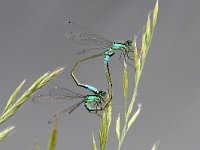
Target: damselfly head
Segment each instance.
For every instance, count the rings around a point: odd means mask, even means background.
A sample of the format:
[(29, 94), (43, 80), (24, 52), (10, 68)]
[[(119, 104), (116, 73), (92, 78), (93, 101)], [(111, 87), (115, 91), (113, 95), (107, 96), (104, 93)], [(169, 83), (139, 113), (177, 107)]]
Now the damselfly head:
[(128, 53), (131, 52), (133, 52), (134, 44), (133, 40), (127, 40), (125, 43), (125, 44), (128, 49)]
[(104, 97), (108, 94), (104, 91), (99, 91), (99, 95), (102, 97)]
[(130, 47), (133, 46), (133, 41), (131, 40), (127, 40), (125, 43), (125, 45)]

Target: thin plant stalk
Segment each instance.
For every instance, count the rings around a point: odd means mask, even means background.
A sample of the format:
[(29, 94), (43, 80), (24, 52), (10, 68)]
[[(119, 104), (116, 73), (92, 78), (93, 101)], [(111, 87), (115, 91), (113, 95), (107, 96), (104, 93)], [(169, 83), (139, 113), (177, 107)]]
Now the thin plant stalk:
[[(133, 114), (131, 118), (130, 117), (137, 95), (137, 92), (140, 79), (145, 62), (148, 51), (150, 47), (153, 35), (155, 25), (156, 25), (157, 16), (158, 12), (158, 1), (157, 1), (154, 8), (152, 20), (151, 22), (149, 13), (147, 21), (145, 28), (146, 26), (146, 29), (142, 36), (142, 41), (141, 50), (142, 51), (138, 52), (136, 42), (137, 44), (137, 39), (135, 38), (134, 52), (134, 56), (135, 74), (135, 85), (133, 94), (131, 102), (128, 108), (127, 112), (124, 113), (125, 119), (124, 126), (122, 130), (122, 132), (120, 135), (120, 114), (118, 117), (116, 123), (116, 134), (118, 141), (118, 150), (120, 150), (125, 137), (130, 128), (134, 123), (138, 117), (141, 111), (142, 107), (142, 105), (140, 104), (138, 104), (138, 108), (136, 112)], [(124, 82), (128, 82), (125, 80), (129, 80), (124, 78), (124, 81)], [(126, 96), (124, 96), (124, 99), (126, 99)], [(127, 93), (129, 91), (125, 91), (124, 94), (125, 92)]]

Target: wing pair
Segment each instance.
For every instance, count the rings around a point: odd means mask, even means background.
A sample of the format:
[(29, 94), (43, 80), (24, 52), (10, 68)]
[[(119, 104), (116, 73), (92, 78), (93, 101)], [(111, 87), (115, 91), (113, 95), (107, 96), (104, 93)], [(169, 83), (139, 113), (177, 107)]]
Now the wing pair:
[(35, 103), (44, 104), (51, 104), (65, 102), (74, 99), (82, 98), (83, 100), (69, 107), (58, 113), (51, 118), (48, 123), (50, 123), (54, 121), (56, 119), (60, 118), (67, 113), (69, 114), (71, 113), (78, 107), (83, 103), (86, 96), (85, 96), (81, 94), (70, 90), (65, 88), (60, 87), (56, 87), (52, 89), (51, 89), (47, 95), (42, 95), (36, 96), (31, 100)]
[(90, 46), (95, 46), (98, 48), (86, 49), (81, 51), (76, 54), (83, 54), (89, 51), (94, 50), (102, 50), (108, 48), (110, 48), (113, 44), (114, 43), (110, 41), (90, 31), (84, 27), (77, 24), (66, 19), (65, 22), (65, 27), (66, 31), (65, 36), (66, 37), (76, 43), (85, 45)]

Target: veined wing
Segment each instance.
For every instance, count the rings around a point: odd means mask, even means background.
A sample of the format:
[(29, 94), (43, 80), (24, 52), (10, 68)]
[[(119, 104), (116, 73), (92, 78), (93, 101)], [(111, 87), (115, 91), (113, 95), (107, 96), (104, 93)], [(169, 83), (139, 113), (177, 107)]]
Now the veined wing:
[(69, 39), (70, 39), (76, 43), (81, 44), (87, 45), (90, 46), (96, 46), (102, 48), (108, 48), (112, 46), (113, 42), (110, 41), (90, 31), (84, 27), (81, 26), (75, 23), (68, 20), (65, 20), (65, 24), (66, 32), (65, 36)]
[(61, 87), (55, 87), (53, 88), (49, 91), (49, 95), (55, 97), (61, 98), (70, 97), (75, 97), (82, 98), (85, 96), (77, 92), (72, 91), (68, 89)]
[(48, 122), (48, 123), (52, 123), (55, 119), (59, 119), (63, 117), (66, 113), (70, 114), (78, 107), (85, 101), (83, 100), (69, 107), (54, 115)]
[(49, 94), (44, 95), (44, 94), (39, 95), (34, 97), (32, 100), (34, 103), (58, 103), (65, 102), (69, 100), (80, 98), (84, 98), (85, 96), (79, 93), (74, 92), (70, 90), (60, 87), (56, 87), (52, 89), (51, 89), (49, 93)]
[(105, 49), (106, 48), (99, 49), (101, 48), (90, 48), (88, 49), (84, 49), (76, 53), (76, 54), (81, 55), (79, 54), (84, 54), (92, 51), (101, 50)]

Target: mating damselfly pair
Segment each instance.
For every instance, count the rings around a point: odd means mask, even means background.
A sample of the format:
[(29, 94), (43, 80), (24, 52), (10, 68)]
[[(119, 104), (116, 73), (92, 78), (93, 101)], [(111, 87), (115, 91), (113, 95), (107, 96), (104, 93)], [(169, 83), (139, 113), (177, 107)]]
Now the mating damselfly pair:
[[(85, 45), (90, 46), (95, 46), (98, 48), (92, 48), (99, 51), (102, 50), (102, 52), (83, 59), (78, 60), (75, 64), (71, 71), (71, 75), (76, 84), (81, 87), (87, 89), (94, 94), (83, 95), (79, 93), (66, 89), (67, 88), (56, 87), (50, 90), (49, 94), (45, 95), (40, 95), (33, 98), (33, 102), (38, 103), (56, 103), (63, 102), (78, 98), (82, 100), (72, 106), (67, 108), (55, 115), (50, 119), (49, 123), (53, 121), (58, 118), (60, 118), (66, 113), (70, 114), (78, 107), (83, 103), (85, 107), (89, 112), (93, 112), (98, 114), (98, 111), (102, 111), (109, 104), (112, 99), (112, 82), (110, 73), (109, 68), (109, 61), (112, 56), (116, 53), (120, 53), (119, 59), (121, 63), (123, 58), (128, 65), (133, 66), (126, 61), (132, 59), (129, 53), (133, 51), (134, 43), (132, 40), (128, 40), (123, 43), (121, 42), (112, 42), (98, 35), (79, 25), (66, 19), (65, 24), (66, 32), (65, 36), (69, 39), (76, 43)], [(79, 64), (85, 61), (93, 59), (99, 57), (104, 57), (104, 65), (106, 78), (107, 80), (108, 88), (107, 92), (98, 90), (94, 87), (89, 85), (80, 83), (74, 74), (74, 72)], [(85, 49), (78, 53), (80, 54), (85, 53), (93, 49)]]

